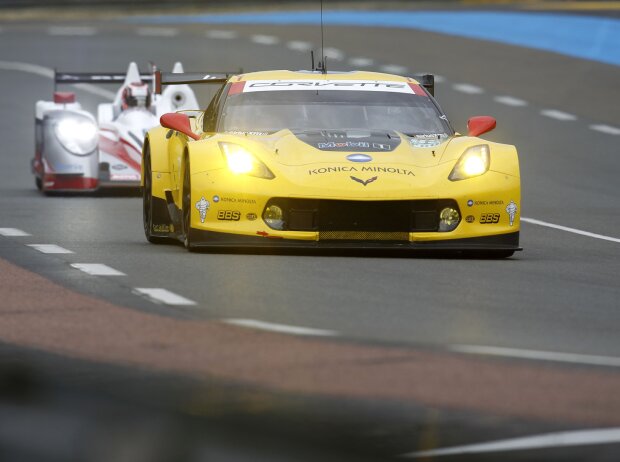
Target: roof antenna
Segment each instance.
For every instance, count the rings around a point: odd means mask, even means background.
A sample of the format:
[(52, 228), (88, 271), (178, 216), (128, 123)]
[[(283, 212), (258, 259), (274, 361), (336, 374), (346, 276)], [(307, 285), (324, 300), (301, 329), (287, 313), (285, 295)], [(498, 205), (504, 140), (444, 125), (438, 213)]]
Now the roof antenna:
[(314, 51), (312, 50), (310, 51), (311, 57), (311, 68), (314, 72), (315, 68)]
[(318, 71), (319, 69), (323, 74), (327, 74), (326, 63), (326, 58), (324, 52), (324, 36), (323, 13), (323, 0), (320, 0), (320, 9), (321, 31), (321, 56), (322, 60), (323, 61), (319, 63)]

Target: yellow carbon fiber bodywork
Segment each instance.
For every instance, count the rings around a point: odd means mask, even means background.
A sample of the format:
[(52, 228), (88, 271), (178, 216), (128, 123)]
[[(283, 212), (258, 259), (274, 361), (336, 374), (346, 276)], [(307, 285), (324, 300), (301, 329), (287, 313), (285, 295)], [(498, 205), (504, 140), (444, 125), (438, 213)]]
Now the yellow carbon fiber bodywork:
[[(270, 228), (262, 219), (264, 208), (272, 197), (371, 201), (433, 199), (454, 199), (461, 213), (461, 221), (455, 230), (448, 232), (413, 232), (408, 234), (411, 242), (441, 241), (508, 234), (519, 232), (521, 207), (519, 163), (515, 146), (490, 142), (474, 137), (456, 135), (431, 148), (413, 147), (408, 137), (402, 134), (398, 148), (373, 157), (373, 162), (353, 163), (345, 158), (357, 150), (343, 152), (323, 151), (301, 142), (287, 129), (271, 135), (239, 135), (220, 133), (201, 133), (199, 125), (192, 119), (193, 130), (201, 135), (201, 139), (195, 141), (180, 133), (160, 127), (148, 131), (146, 144), (151, 160), (153, 198), (173, 200), (174, 206), (181, 211), (183, 174), (189, 163), (191, 181), (190, 220), (192, 229), (245, 236), (264, 236), (309, 241), (319, 241), (319, 231), (279, 231)], [(276, 178), (266, 179), (231, 172), (221, 151), (220, 142), (233, 143), (244, 147), (272, 171)], [(483, 144), (490, 146), (490, 166), (487, 172), (479, 176), (451, 182), (448, 177), (461, 156), (468, 148)], [(287, 71), (270, 71), (232, 77), (229, 82), (253, 80), (316, 79), (318, 75)], [(357, 72), (329, 75), (330, 80), (375, 80), (418, 83), (413, 79), (386, 74)], [(204, 198), (209, 204), (203, 222), (196, 204)], [(365, 185), (352, 180), (351, 176), (366, 180), (373, 177), (377, 179)], [(517, 207), (512, 219), (506, 207), (512, 203)], [(222, 219), (228, 213), (239, 220)]]

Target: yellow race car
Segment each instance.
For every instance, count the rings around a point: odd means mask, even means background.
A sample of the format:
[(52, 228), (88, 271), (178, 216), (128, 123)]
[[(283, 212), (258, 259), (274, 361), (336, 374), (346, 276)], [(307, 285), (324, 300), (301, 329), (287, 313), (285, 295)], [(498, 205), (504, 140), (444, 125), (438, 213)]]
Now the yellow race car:
[(468, 122), (469, 135), (456, 134), (434, 98), (433, 75), (425, 75), (414, 78), (373, 72), (265, 71), (232, 76), (192, 76), (185, 74), (157, 74), (157, 85), (212, 82), (221, 86), (205, 111), (171, 113), (161, 116), (161, 126), (150, 130), (145, 137), (142, 160), (143, 209), (144, 231), (149, 242), (160, 243), (172, 239), (181, 240), (189, 250), (205, 247), (385, 248), (457, 251), (506, 258), (519, 248), (520, 181), (518, 155), (515, 146), (485, 141), (478, 136), (495, 128), (496, 120), (489, 116), (472, 117)]

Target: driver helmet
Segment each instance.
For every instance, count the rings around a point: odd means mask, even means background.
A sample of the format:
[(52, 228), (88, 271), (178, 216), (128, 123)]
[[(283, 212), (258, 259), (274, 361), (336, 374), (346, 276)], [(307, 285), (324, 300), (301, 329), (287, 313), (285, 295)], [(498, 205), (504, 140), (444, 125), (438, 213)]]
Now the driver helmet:
[(121, 105), (123, 110), (133, 107), (142, 107), (149, 108), (151, 104), (151, 92), (148, 85), (140, 82), (141, 83), (131, 83), (123, 89), (121, 99)]

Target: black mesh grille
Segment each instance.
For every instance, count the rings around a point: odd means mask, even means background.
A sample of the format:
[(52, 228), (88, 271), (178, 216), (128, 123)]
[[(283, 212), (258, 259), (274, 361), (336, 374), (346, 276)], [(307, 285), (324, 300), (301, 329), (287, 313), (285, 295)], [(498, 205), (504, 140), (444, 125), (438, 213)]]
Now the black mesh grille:
[(282, 208), (284, 212), (285, 224), (285, 229), (293, 231), (346, 232), (391, 233), (432, 232), (438, 231), (438, 218), (440, 210), (449, 206), (458, 209), (456, 202), (450, 199), (430, 200), (382, 201), (362, 201), (274, 198), (269, 201), (267, 206), (274, 204)]

